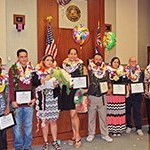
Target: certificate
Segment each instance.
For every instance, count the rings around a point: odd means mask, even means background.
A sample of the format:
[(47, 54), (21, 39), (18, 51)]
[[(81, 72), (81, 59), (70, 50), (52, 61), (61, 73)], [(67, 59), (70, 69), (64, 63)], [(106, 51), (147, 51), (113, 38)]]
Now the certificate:
[(131, 83), (131, 92), (132, 94), (139, 93), (143, 93), (144, 91), (144, 87), (143, 83)]
[(42, 86), (46, 89), (54, 89), (54, 82), (56, 81), (56, 77), (55, 79), (54, 77), (50, 79), (44, 82), (46, 83)]
[(100, 90), (102, 94), (107, 93), (108, 89), (108, 85), (107, 81), (104, 81), (99, 83), (100, 87)]
[(11, 127), (16, 124), (15, 118), (14, 117), (13, 112), (10, 112), (8, 115), (4, 115), (0, 117), (0, 130), (1, 130)]
[(20, 104), (27, 104), (31, 101), (32, 97), (31, 99), (32, 94), (31, 96), (32, 92), (31, 90), (18, 90), (16, 91), (15, 92), (15, 98), (17, 103)]
[(126, 89), (125, 84), (113, 84), (113, 94), (116, 95), (125, 95), (126, 93)]
[(72, 77), (73, 85), (73, 89), (84, 88), (88, 88), (88, 82), (87, 75), (83, 75), (85, 76), (80, 76)]

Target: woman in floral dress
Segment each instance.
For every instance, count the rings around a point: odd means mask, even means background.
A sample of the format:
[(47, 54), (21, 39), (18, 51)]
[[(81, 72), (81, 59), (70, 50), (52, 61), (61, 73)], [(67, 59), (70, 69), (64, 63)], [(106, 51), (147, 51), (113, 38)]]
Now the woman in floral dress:
[(108, 126), (109, 132), (110, 133), (114, 136), (121, 136), (121, 134), (125, 131), (126, 127), (125, 108), (125, 94), (124, 96), (120, 95), (112, 95), (112, 88), (113, 84), (118, 84), (122, 83), (125, 84), (124, 67), (120, 65), (120, 59), (117, 57), (113, 57), (110, 63), (110, 65), (108, 65), (109, 81), (109, 86), (110, 88), (108, 92), (107, 101), (108, 104), (107, 107), (108, 112), (107, 119)]
[[(36, 103), (36, 107), (37, 113), (36, 113), (38, 121), (38, 123), (41, 119), (41, 127), (43, 135), (44, 141), (45, 142), (43, 148), (43, 150), (49, 150), (48, 136), (49, 130), (49, 125), (50, 127), (50, 128), (53, 140), (52, 144), (53, 146), (56, 150), (60, 150), (61, 149), (58, 143), (57, 142), (57, 120), (59, 116), (58, 103), (58, 97), (59, 91), (58, 80), (57, 82), (56, 78), (52, 77), (51, 76), (53, 72), (56, 67), (56, 63), (51, 55), (48, 55), (44, 56), (41, 62), (36, 67), (36, 72), (41, 83), (36, 89), (36, 96), (37, 98)], [(46, 86), (46, 82), (48, 81), (48, 86)]]

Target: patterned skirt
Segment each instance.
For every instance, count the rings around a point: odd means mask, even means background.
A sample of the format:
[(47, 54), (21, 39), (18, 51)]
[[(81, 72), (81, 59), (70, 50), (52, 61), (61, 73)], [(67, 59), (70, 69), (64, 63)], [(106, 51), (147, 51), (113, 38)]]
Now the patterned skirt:
[(116, 134), (120, 134), (125, 131), (126, 127), (126, 123), (125, 110), (125, 96), (107, 96), (107, 121), (109, 133)]
[[(42, 126), (46, 125), (45, 124), (45, 121), (49, 121), (50, 120), (54, 121), (58, 119), (59, 115), (58, 104), (58, 97), (54, 98), (53, 91), (54, 90), (50, 89), (46, 91), (46, 92), (45, 94), (45, 90), (41, 92), (43, 93), (42, 100), (37, 99), (36, 104), (36, 108), (37, 112), (36, 115), (39, 123), (39, 120), (43, 121), (42, 122)], [(41, 104), (42, 109), (40, 109), (39, 105), (40, 101), (42, 101)]]

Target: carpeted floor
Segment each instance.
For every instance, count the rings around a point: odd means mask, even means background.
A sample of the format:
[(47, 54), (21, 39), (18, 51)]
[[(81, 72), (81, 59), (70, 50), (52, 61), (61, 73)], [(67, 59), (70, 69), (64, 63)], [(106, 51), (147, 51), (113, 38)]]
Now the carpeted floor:
[[(83, 150), (150, 150), (150, 141), (149, 136), (147, 132), (148, 128), (149, 127), (145, 126), (143, 128), (144, 134), (145, 135), (141, 137), (136, 134), (135, 130), (134, 128), (130, 134), (128, 134), (124, 133), (121, 137), (116, 137), (112, 138), (115, 140), (111, 143), (108, 143), (101, 139), (100, 135), (96, 135), (95, 139), (90, 143), (85, 140), (85, 137), (82, 138), (82, 140), (83, 144), (82, 144), (81, 148), (78, 149)], [(61, 141), (61, 146), (62, 150), (73, 150), (76, 149), (72, 146), (69, 146), (67, 141)], [(42, 150), (42, 146), (38, 146), (40, 147), (33, 147), (34, 150)], [(50, 145), (50, 150), (53, 150), (53, 148), (51, 144)]]

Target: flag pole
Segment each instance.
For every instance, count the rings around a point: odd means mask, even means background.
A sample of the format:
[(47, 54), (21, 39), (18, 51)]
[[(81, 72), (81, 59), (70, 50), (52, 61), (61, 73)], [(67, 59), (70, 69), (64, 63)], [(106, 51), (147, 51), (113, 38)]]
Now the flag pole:
[(98, 22), (98, 27), (100, 27), (100, 19)]

